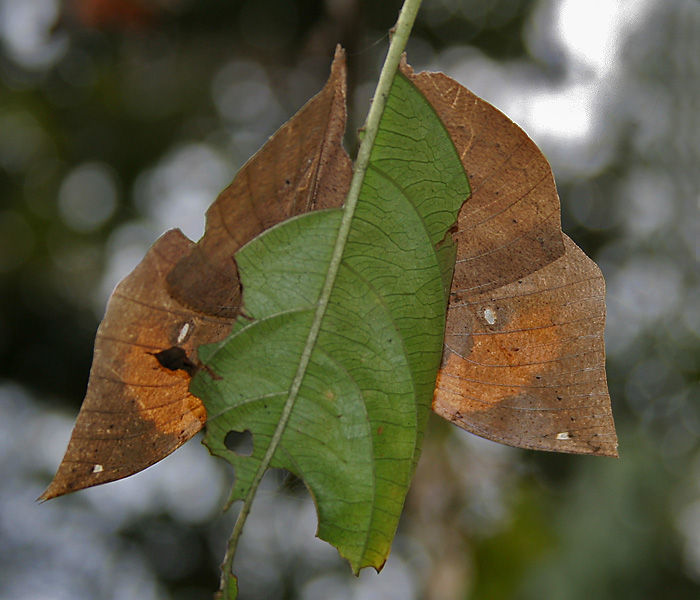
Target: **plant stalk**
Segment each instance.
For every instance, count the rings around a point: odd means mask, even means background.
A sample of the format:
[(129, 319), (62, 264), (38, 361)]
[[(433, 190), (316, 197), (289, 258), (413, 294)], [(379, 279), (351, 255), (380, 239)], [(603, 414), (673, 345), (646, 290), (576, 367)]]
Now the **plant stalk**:
[(221, 568), (220, 587), (218, 597), (229, 600), (227, 592), (237, 545), (259, 484), (273, 457), (288, 423), (316, 342), (340, 265), (357, 203), (388, 96), (401, 58), (422, 0), (404, 0), (391, 40), (364, 128), (364, 133), (355, 163), (353, 176), (343, 210), (343, 214), (327, 275), (319, 300), (307, 341), (279, 421), (270, 443), (254, 477), (229, 539), (225, 556)]

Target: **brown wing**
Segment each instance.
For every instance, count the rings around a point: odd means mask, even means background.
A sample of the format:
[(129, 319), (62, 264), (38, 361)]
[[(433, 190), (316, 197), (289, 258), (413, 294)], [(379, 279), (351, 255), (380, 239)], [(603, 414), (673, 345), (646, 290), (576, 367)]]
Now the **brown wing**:
[(617, 456), (617, 445), (605, 374), (604, 331), (605, 311), (603, 278), (597, 266), (569, 239), (565, 236), (565, 254), (554, 262), (510, 284), (479, 294), (454, 294), (449, 306), (443, 363), (438, 378), (433, 406), (434, 412), (465, 429), (483, 437), (519, 447)]
[(106, 315), (98, 329), (88, 388), (65, 455), (51, 484), (40, 498), (45, 500), (79, 489), (125, 477), (145, 468), (168, 455), (200, 430), (207, 417), (202, 402), (188, 392), (190, 376), (185, 370), (172, 370), (162, 366), (155, 354), (172, 347), (179, 347), (192, 357), (200, 344), (223, 338), (230, 329), (230, 321), (196, 313), (183, 307), (169, 296), (165, 288), (165, 275), (193, 244), (178, 230), (170, 230), (153, 245), (139, 265), (117, 286), (108, 303)]
[(341, 206), (352, 176), (352, 164), (342, 145), (346, 119), (345, 52), (338, 46), (328, 82), (322, 91), (311, 100), (266, 143), (244, 166), (234, 180), (208, 209), (205, 234), (189, 254), (182, 259), (167, 277), (170, 292), (184, 304), (206, 313), (235, 317), (240, 304), (240, 287), (233, 255), (244, 244), (268, 228), (293, 216), (316, 209)]
[(225, 338), (240, 310), (240, 284), (233, 255), (237, 249), (263, 230), (291, 216), (314, 209), (342, 205), (351, 176), (351, 163), (342, 146), (346, 114), (345, 58), (342, 49), (337, 49), (328, 83), (249, 160), (208, 211), (205, 236), (195, 245), (177, 230), (168, 232), (155, 243), (138, 267), (120, 283), (110, 299), (105, 316), (98, 330), (88, 389), (63, 460), (49, 488), (40, 497), (44, 500), (86, 487), (126, 477), (164, 458), (200, 430), (207, 417), (202, 402), (188, 392), (191, 375), (198, 367), (196, 347)]
[(533, 141), (505, 115), (442, 73), (414, 73), (403, 63), (402, 70), (427, 98), (444, 124), (454, 143), (468, 177), (472, 193), (460, 211), (455, 236), (458, 252), (453, 281), (453, 290), (485, 291), (513, 281), (550, 263), (564, 253), (560, 220), (560, 204), (550, 166)]
[(467, 173), (472, 191), (460, 212), (454, 238), (457, 242), (457, 256), (448, 309), (445, 351), (434, 397), (433, 411), (467, 430), (495, 441), (526, 448), (569, 452), (617, 455), (617, 443), (607, 388), (603, 335), (605, 314), (603, 277), (595, 264), (561, 232), (559, 200), (550, 166), (533, 141), (509, 118), (442, 73), (414, 73), (405, 63), (401, 70), (425, 95), (447, 128)]

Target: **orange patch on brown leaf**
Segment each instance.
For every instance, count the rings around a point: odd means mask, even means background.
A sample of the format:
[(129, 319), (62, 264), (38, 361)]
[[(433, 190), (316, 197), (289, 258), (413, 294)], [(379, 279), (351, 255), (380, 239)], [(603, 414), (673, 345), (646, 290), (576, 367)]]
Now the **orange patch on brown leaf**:
[(192, 374), (200, 367), (196, 351), (198, 346), (224, 339), (241, 309), (241, 288), (233, 255), (242, 245), (266, 229), (296, 214), (342, 204), (351, 178), (351, 163), (342, 146), (346, 115), (345, 59), (343, 49), (337, 48), (330, 77), (324, 88), (292, 117), (241, 170), (208, 210), (205, 234), (195, 245), (178, 230), (167, 231), (151, 248), (141, 263), (120, 283), (110, 299), (104, 319), (98, 330), (88, 389), (64, 457), (51, 484), (40, 498), (44, 500), (83, 488), (126, 477), (164, 458), (198, 432), (206, 420), (205, 407), (188, 390)]
[(468, 176), (472, 192), (460, 211), (456, 228), (457, 256), (447, 315), (445, 350), (433, 401), (433, 411), (467, 430), (492, 440), (524, 448), (617, 456), (617, 442), (605, 375), (604, 328), (605, 317), (604, 282), (598, 267), (560, 230), (560, 205), (550, 165), (535, 144), (513, 121), (442, 73), (415, 73), (404, 63), (400, 69), (424, 94), (448, 129)]

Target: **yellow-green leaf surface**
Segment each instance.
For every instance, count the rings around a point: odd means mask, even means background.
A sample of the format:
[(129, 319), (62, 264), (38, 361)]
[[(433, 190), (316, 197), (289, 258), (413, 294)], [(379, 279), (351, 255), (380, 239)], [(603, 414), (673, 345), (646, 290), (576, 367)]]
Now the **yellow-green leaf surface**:
[[(337, 244), (345, 209), (324, 210), (295, 217), (266, 231), (235, 254), (242, 281), (245, 316), (238, 319), (228, 340), (198, 349), (206, 368), (193, 379), (191, 391), (203, 400), (208, 414), (206, 443), (212, 452), (233, 464), (236, 478), (231, 500), (246, 498), (266, 455), (273, 452), (270, 466), (285, 468), (304, 480), (316, 503), (319, 519), (318, 536), (336, 546), (355, 571), (366, 566), (381, 567), (386, 560), (418, 454), (442, 352), (446, 303), (455, 251), (448, 231), (469, 191), (467, 179), (453, 144), (428, 102), (403, 75), (395, 76), (346, 241)], [(244, 457), (226, 448), (225, 439), (230, 431), (251, 431), (254, 453)], [(285, 424), (281, 435), (276, 435), (280, 421)]]

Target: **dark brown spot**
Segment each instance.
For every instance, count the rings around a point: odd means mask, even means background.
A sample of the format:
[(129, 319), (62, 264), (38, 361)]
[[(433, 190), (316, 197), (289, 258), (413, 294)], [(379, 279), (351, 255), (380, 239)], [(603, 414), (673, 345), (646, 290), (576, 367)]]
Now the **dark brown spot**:
[(186, 352), (182, 348), (175, 346), (152, 355), (158, 360), (160, 365), (171, 371), (183, 370), (193, 377), (197, 370), (197, 366), (188, 358)]

